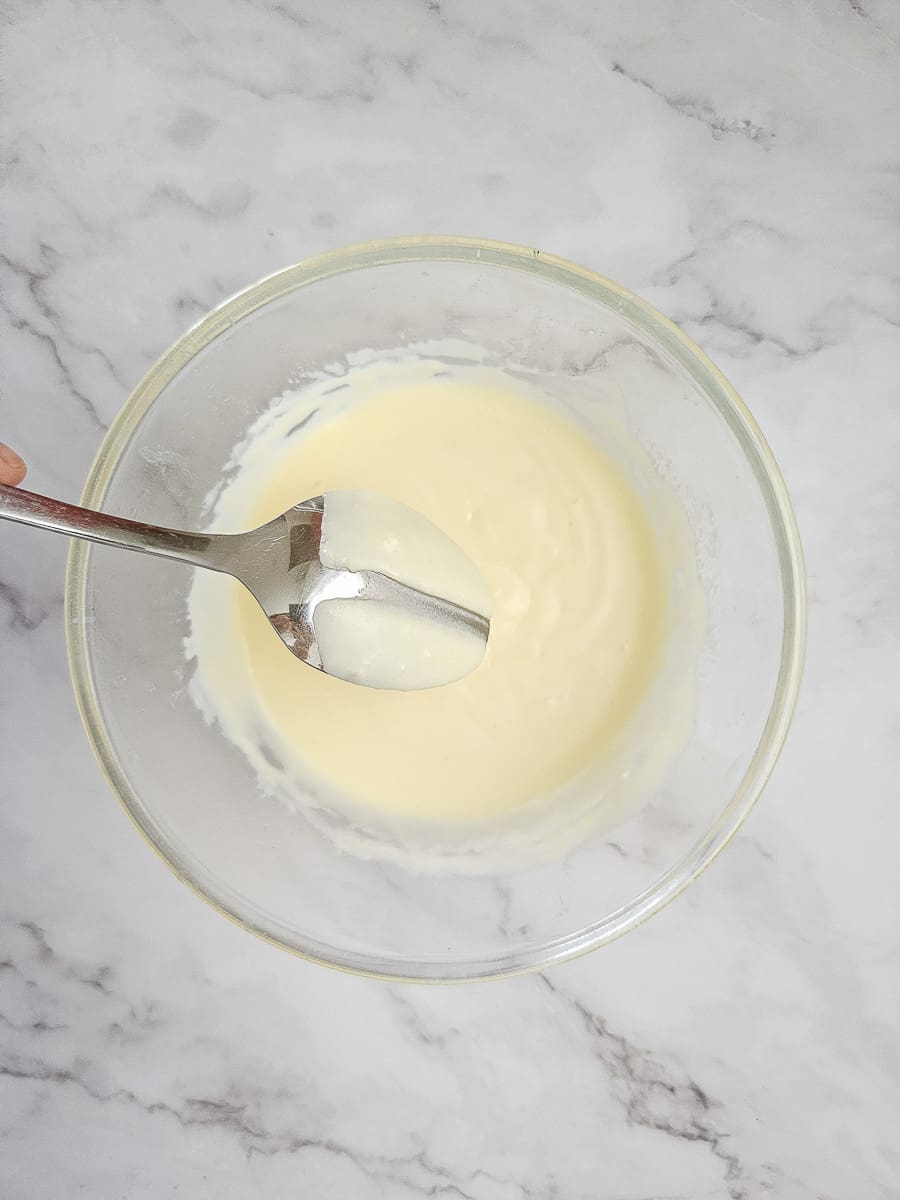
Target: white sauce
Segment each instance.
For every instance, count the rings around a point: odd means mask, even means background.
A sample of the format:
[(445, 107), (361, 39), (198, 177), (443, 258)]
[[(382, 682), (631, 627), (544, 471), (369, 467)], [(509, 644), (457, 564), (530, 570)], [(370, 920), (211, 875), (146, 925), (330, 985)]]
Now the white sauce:
[[(429, 830), (428, 845), (458, 829), (467, 846), (521, 843), (551, 854), (598, 823), (614, 823), (676, 751), (691, 709), (684, 664), (667, 662), (668, 634), (674, 617), (671, 536), (659, 542), (640, 497), (625, 472), (571, 422), (545, 406), (522, 384), (496, 370), (388, 355), (385, 361), (350, 368), (337, 391), (333, 377), (277, 399), (235, 451), (227, 481), (215, 499), (213, 530), (258, 527), (304, 497), (349, 489), (374, 490), (414, 509), (456, 543), (445, 555), (423, 554), (416, 530), (393, 524), (386, 510), (370, 519), (351, 497), (338, 502), (327, 521), (326, 552), (335, 565), (366, 563), (476, 609), (492, 604), (490, 639), (480, 666), (474, 648), (451, 637), (439, 643), (432, 628), (414, 631), (415, 654), (405, 656), (410, 680), (431, 667), (428, 654), (465, 668), (457, 683), (418, 692), (362, 688), (292, 661), (250, 595), (229, 578), (198, 571), (191, 593), (189, 654), (198, 661), (191, 689), (206, 713), (251, 762), (266, 788), (308, 811), (326, 829), (354, 851), (399, 853), (414, 829)], [(332, 665), (353, 661), (371, 678), (398, 661), (389, 646), (399, 631), (397, 613), (359, 612), (359, 602), (335, 602), (322, 612), (320, 634)], [(478, 569), (475, 579), (460, 568), (467, 559)], [(353, 842), (351, 828), (370, 831)]]

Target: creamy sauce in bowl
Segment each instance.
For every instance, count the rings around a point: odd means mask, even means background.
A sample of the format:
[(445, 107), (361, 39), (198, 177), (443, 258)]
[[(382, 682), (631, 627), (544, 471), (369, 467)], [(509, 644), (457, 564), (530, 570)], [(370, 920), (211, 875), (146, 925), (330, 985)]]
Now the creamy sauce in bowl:
[[(261, 524), (303, 496), (361, 487), (402, 502), (444, 531), (477, 568), (489, 591), (491, 632), (483, 662), (455, 683), (425, 691), (379, 691), (355, 686), (291, 662), (252, 598), (230, 579), (199, 571), (191, 593), (189, 654), (198, 660), (193, 694), (225, 733), (284, 795), (294, 778), (300, 795), (312, 780), (355, 815), (439, 827), (491, 824), (549, 797), (612, 756), (664, 672), (665, 646), (672, 619), (670, 567), (638, 491), (620, 467), (571, 422), (545, 405), (524, 385), (496, 370), (413, 360), (353, 368), (341, 379), (340, 404), (318, 411), (335, 389), (334, 380), (279, 398), (238, 449), (214, 507), (213, 529), (234, 530)], [(350, 561), (359, 531), (349, 508), (326, 540), (336, 564)], [(338, 654), (354, 654), (360, 632), (338, 621), (330, 633)], [(223, 644), (235, 647), (226, 660), (217, 651)]]

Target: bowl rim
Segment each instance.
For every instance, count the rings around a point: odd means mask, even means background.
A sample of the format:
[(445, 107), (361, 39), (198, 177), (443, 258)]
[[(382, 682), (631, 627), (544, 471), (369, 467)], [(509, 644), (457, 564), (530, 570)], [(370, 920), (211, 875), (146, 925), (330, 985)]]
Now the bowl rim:
[(288, 292), (337, 275), (383, 265), (429, 261), (489, 265), (532, 273), (613, 309), (660, 344), (685, 369), (726, 422), (750, 464), (767, 509), (777, 552), (782, 587), (783, 629), (779, 668), (767, 719), (743, 777), (712, 826), (686, 852), (639, 895), (591, 925), (550, 941), (518, 947), (479, 958), (396, 958), (339, 949), (295, 936), (288, 927), (257, 923), (218, 890), (194, 877), (149, 821), (108, 736), (92, 678), (86, 621), (89, 543), (72, 539), (66, 576), (65, 607), (68, 663), (77, 705), (87, 736), (111, 789), (149, 845), (180, 880), (229, 919), (267, 941), (304, 958), (350, 973), (396, 981), (459, 982), (503, 977), (538, 970), (586, 954), (637, 927), (679, 895), (715, 860), (737, 831), (764, 788), (781, 752), (796, 705), (802, 675), (806, 634), (806, 591), (802, 549), (797, 524), (784, 480), (764, 436), (740, 396), (704, 352), (672, 322), (644, 300), (613, 281), (576, 263), (531, 247), (465, 236), (425, 235), (357, 243), (305, 259), (261, 279), (222, 302), (188, 330), (148, 370), (111, 423), (87, 475), (80, 503), (100, 509), (121, 453), (156, 397), (192, 358), (236, 322)]

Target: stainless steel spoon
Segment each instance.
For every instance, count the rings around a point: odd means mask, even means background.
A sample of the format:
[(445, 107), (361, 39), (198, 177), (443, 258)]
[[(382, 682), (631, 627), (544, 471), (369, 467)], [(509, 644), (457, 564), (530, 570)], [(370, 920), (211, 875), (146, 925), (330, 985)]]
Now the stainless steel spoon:
[[(285, 645), (298, 659), (325, 672), (314, 619), (318, 605), (331, 600), (375, 601), (477, 636), (486, 645), (490, 624), (489, 617), (410, 586), (376, 570), (329, 567), (320, 557), (323, 521), (329, 494), (303, 501), (269, 523), (248, 532), (233, 534), (200, 534), (173, 530), (103, 513), (38, 495), (20, 488), (0, 485), (0, 517), (96, 542), (180, 561), (236, 577), (254, 596)], [(354, 671), (344, 669), (339, 676), (353, 682), (361, 682)], [(440, 678), (427, 686), (450, 682), (459, 675), (451, 672), (447, 678)], [(446, 536), (434, 527), (435, 537), (447, 542)]]

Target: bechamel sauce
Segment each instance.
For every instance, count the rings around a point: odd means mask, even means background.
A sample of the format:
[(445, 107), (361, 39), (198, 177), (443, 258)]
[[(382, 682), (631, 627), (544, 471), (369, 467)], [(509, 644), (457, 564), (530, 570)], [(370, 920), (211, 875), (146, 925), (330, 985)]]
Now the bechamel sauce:
[[(198, 571), (190, 599), (190, 653), (198, 660), (193, 692), (231, 740), (259, 765), (259, 730), (289, 773), (317, 779), (364, 810), (389, 818), (451, 823), (492, 820), (555, 791), (604, 758), (628, 726), (662, 665), (671, 591), (664, 558), (640, 498), (622, 471), (571, 422), (540, 404), (505, 374), (481, 368), (448, 369), (417, 360), (398, 364), (353, 367), (344, 377), (340, 411), (326, 419), (320, 414), (292, 437), (288, 433), (323, 400), (324, 390), (306, 389), (280, 398), (235, 454), (235, 470), (217, 498), (212, 529), (233, 530), (258, 526), (302, 498), (340, 489), (368, 489), (403, 502), (443, 530), (474, 563), (488, 585), (493, 612), (487, 654), (476, 670), (450, 685), (427, 691), (379, 691), (354, 685), (292, 662), (253, 599), (234, 580)], [(336, 563), (348, 553), (338, 536), (331, 545)]]

